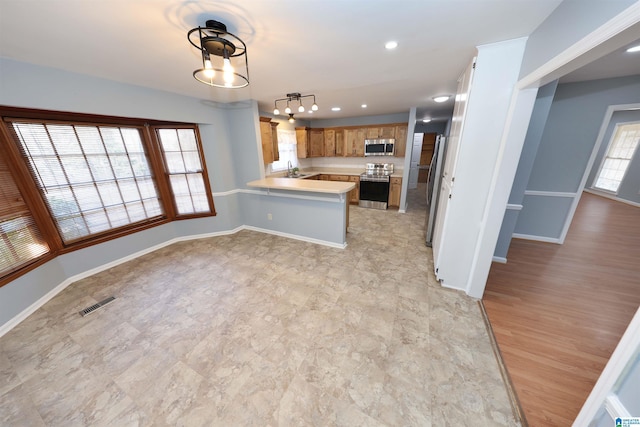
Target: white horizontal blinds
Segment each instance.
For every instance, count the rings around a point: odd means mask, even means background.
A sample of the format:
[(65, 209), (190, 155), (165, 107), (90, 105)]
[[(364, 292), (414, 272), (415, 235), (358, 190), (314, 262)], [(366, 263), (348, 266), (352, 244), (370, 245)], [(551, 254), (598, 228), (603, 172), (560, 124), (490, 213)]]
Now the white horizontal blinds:
[(49, 247), (43, 238), (8, 168), (6, 157), (0, 154), (0, 277), (5, 275), (49, 252)]
[(147, 156), (142, 144), (140, 128), (131, 127), (67, 124), (26, 121), (12, 121), (13, 128), (20, 142), (23, 153), (38, 184), (64, 242), (69, 243), (92, 235), (161, 216), (163, 212)]
[(165, 160), (166, 167), (178, 215), (205, 213), (211, 213), (206, 191), (203, 166), (198, 148), (195, 131), (191, 128), (170, 129), (169, 128), (156, 129)]
[(617, 192), (640, 140), (640, 122), (633, 124), (628, 124), (618, 125), (612, 141), (602, 165), (594, 187), (614, 192)]

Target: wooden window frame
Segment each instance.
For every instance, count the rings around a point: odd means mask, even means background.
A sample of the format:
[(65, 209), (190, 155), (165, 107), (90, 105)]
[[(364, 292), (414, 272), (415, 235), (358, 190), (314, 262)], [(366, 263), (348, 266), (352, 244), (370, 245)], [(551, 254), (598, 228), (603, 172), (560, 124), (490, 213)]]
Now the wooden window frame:
[[(13, 107), (0, 106), (0, 155), (7, 155), (10, 170), (38, 227), (49, 246), (50, 252), (38, 258), (18, 269), (0, 277), (0, 287), (14, 280), (46, 262), (60, 255), (129, 235), (176, 220), (215, 216), (216, 213), (199, 131), (197, 124), (86, 114)], [(133, 127), (141, 127), (142, 145), (148, 157), (153, 179), (156, 185), (161, 206), (164, 211), (164, 215), (150, 220), (127, 225), (91, 235), (65, 244), (62, 239), (47, 206), (22, 154), (19, 142), (15, 140), (9, 119), (40, 120), (51, 122), (58, 122), (70, 124)], [(211, 212), (184, 215), (177, 215), (161, 145), (156, 135), (155, 128), (189, 128), (195, 131), (197, 145), (202, 164), (204, 183)]]

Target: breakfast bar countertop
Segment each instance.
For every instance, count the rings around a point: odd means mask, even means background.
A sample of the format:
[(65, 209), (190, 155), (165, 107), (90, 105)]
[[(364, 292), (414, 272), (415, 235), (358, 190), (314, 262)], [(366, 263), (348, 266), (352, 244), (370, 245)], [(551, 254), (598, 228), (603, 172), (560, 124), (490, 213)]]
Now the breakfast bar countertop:
[(295, 178), (266, 178), (246, 183), (248, 187), (283, 190), (335, 194), (341, 194), (349, 192), (355, 188), (355, 182), (343, 182), (301, 179)]

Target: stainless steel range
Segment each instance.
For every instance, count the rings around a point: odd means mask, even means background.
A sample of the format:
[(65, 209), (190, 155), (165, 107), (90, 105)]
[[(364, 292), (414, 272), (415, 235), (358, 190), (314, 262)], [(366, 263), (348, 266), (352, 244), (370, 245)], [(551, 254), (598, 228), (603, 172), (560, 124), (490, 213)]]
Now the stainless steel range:
[(390, 175), (393, 174), (394, 164), (390, 163), (367, 163), (365, 167), (365, 172), (360, 175), (360, 193), (359, 206), (363, 207), (379, 209), (387, 209), (389, 193)]

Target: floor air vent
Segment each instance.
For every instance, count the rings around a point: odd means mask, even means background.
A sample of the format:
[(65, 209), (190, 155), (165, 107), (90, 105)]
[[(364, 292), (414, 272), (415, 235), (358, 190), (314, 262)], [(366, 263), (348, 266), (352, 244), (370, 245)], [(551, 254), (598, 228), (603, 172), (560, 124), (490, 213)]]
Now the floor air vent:
[(112, 296), (108, 298), (99, 302), (80, 311), (79, 314), (84, 317), (85, 316), (110, 303), (116, 298)]

